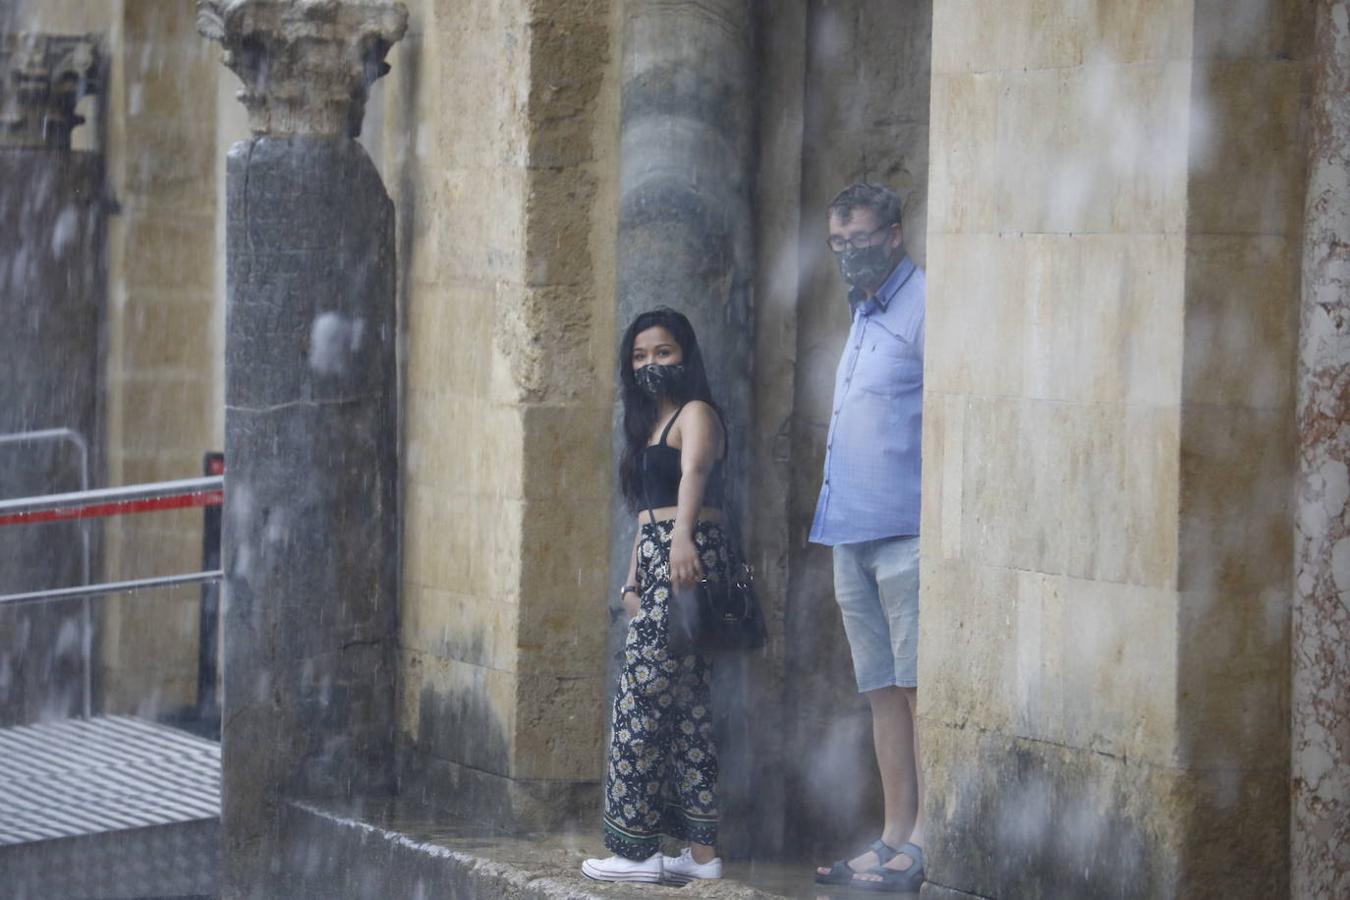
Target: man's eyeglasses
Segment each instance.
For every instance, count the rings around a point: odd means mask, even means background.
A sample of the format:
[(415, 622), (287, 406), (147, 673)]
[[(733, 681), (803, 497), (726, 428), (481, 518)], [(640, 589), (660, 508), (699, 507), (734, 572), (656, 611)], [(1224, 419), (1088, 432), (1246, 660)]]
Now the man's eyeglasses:
[(836, 235), (831, 235), (827, 240), (827, 244), (833, 253), (843, 253), (846, 249), (863, 250), (872, 246), (873, 238), (879, 233), (895, 226), (898, 223), (891, 223), (879, 227), (864, 235), (849, 239)]

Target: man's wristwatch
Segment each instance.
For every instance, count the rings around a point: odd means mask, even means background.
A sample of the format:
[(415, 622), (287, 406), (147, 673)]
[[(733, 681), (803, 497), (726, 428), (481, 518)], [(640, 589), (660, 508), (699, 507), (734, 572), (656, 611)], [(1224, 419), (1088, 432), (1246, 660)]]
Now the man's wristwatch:
[(630, 584), (623, 586), (620, 590), (620, 603), (622, 603), (627, 594), (631, 592), (639, 595), (638, 585)]

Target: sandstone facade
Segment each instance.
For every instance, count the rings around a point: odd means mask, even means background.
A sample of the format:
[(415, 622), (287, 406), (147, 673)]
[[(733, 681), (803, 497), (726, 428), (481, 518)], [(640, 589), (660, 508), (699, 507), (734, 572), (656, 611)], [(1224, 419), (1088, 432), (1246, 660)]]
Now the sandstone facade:
[(922, 714), (930, 772), (931, 896), (1051, 896), (1068, 885), (1095, 896), (1275, 895), (1287, 889), (1288, 703), (1293, 380), (1303, 159), (1299, 118), (1307, 31), (1301, 3), (1250, 4), (1230, 16), (1198, 4), (1106, 10), (1064, 4), (1048, 17), (1019, 5), (1005, 29), (978, 3), (941, 6), (935, 14), (923, 545)]
[(404, 566), (401, 619), (400, 774), (404, 790), (437, 808), (497, 821), (546, 826), (589, 814), (595, 809), (604, 724), (604, 641), (610, 471), (609, 444), (613, 302), (618, 10), (609, 3), (481, 2), (466, 4), (428, 0), (409, 4), (410, 35), (392, 54), (385, 134), (387, 178), (399, 213), (403, 355)]
[[(634, 309), (660, 292), (625, 294), (624, 272), (637, 273), (678, 303), (682, 280), (709, 245), (736, 262), (693, 304), (750, 439), (743, 446), (752, 548), (769, 614), (771, 645), (753, 664), (735, 671), (739, 730), (728, 758), (728, 846), (734, 854), (843, 853), (878, 813), (865, 706), (852, 690), (852, 672), (831, 594), (829, 553), (804, 541), (820, 478), (833, 368), (848, 320), (823, 234), (825, 203), (857, 178), (889, 183), (902, 193), (907, 247), (929, 276), (920, 703), (928, 774), (931, 896), (1310, 896), (1345, 870), (1318, 816), (1344, 800), (1336, 626), (1340, 558), (1333, 430), (1301, 427), (1295, 416), (1301, 378), (1315, 411), (1333, 409), (1340, 365), (1335, 327), (1318, 310), (1338, 308), (1345, 284), (1333, 252), (1346, 200), (1337, 102), (1343, 2), (1090, 4), (1028, 0), (641, 3), (639, 0), (408, 0), (406, 34), (389, 52), (390, 78), (330, 83), (324, 115), (294, 114), (295, 95), (274, 108), (239, 57), (251, 126), (218, 50), (197, 37), (194, 6), (177, 0), (12, 3), (0, 23), (21, 18), (28, 30), (100, 34), (109, 60), (105, 93), (77, 108), (76, 147), (101, 153), (118, 212), (106, 240), (108, 313), (99, 438), (109, 485), (196, 475), (202, 451), (222, 446), (226, 147), (274, 120), (323, 122), (321, 130), (354, 133), (365, 100), (365, 148), (392, 200), (397, 225), (398, 618), (392, 634), (397, 794), (430, 812), (515, 828), (594, 827), (625, 518), (616, 512), (612, 428), (614, 339)], [(99, 703), (107, 710), (158, 713), (193, 704), (197, 630), (194, 590), (100, 599)], [(708, 137), (698, 165), (675, 174), (716, 192), (735, 239), (680, 245), (676, 231), (623, 243), (651, 223), (624, 211), (648, 164), (671, 160)], [(103, 570), (109, 578), (192, 571), (200, 559), (199, 512), (163, 513), (104, 526)], [(722, 48), (699, 72), (729, 80), (717, 110), (676, 76), (667, 95), (643, 79), (643, 61)], [(220, 21), (244, 8), (282, 10), (267, 0), (205, 4)]]

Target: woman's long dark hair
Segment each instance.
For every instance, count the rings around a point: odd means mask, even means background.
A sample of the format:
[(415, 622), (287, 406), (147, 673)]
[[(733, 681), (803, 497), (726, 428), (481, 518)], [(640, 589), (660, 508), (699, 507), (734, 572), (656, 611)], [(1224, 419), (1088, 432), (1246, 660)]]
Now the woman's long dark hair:
[(712, 397), (701, 352), (692, 326), (684, 315), (666, 306), (639, 314), (627, 328), (620, 342), (618, 357), (618, 372), (623, 411), (623, 430), (625, 441), (620, 463), (620, 487), (630, 509), (635, 511), (643, 505), (641, 485), (640, 456), (650, 440), (658, 418), (658, 403), (638, 386), (632, 365), (633, 344), (639, 334), (653, 327), (664, 327), (680, 347), (688, 374), (683, 383), (681, 394), (672, 398), (678, 405), (693, 400), (702, 400), (717, 408)]

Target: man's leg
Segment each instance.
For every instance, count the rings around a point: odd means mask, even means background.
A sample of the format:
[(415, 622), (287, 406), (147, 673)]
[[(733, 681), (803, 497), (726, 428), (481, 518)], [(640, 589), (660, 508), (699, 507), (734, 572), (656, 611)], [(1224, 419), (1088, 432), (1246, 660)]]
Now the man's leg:
[(919, 751), (919, 741), (916, 712), (917, 708), (917, 689), (908, 689), (904, 691), (910, 716), (912, 737), (916, 806), (915, 821), (909, 838), (910, 842), (921, 848), (926, 848), (923, 822), (925, 788), (922, 763)]
[[(892, 848), (903, 842), (913, 815), (896, 817), (892, 812), (903, 808), (902, 779), (896, 776), (905, 766), (895, 760), (897, 739), (912, 747), (903, 691), (895, 686), (895, 669), (890, 624), (880, 596), (874, 559), (875, 541), (863, 544), (835, 546), (834, 551), (834, 576), (835, 592), (852, 654), (858, 688), (871, 704), (875, 747), (882, 778), (883, 802), (886, 818), (881, 839)], [(870, 850), (847, 861), (849, 867), (858, 873), (879, 864), (878, 856)], [(817, 874), (826, 874), (828, 869), (820, 868)]]
[(885, 818), (882, 841), (893, 847), (898, 847), (908, 840), (915, 824), (918, 805), (918, 784), (916, 778), (914, 730), (911, 707), (907, 695), (913, 693), (912, 689), (889, 687), (867, 693), (872, 710), (874, 746), (883, 789)]
[[(877, 753), (884, 785), (887, 775), (882, 740), (883, 729), (889, 742), (891, 775), (897, 787), (887, 790), (887, 844), (897, 847), (906, 842), (924, 848), (924, 835), (922, 815), (923, 787), (915, 713), (917, 699), (918, 580), (918, 538), (902, 538), (889, 541), (877, 549), (876, 572), (879, 594), (889, 622), (895, 666), (894, 698), (886, 698), (882, 715), (895, 717), (896, 722), (878, 726), (878, 705), (873, 706)], [(901, 854), (885, 864), (888, 869), (907, 870), (916, 862), (907, 854)]]
[[(897, 848), (906, 843), (912, 843), (921, 848), (925, 847), (922, 816), (923, 782), (919, 761), (917, 732), (914, 715), (917, 693), (915, 689), (890, 688), (867, 695), (873, 704), (874, 739), (886, 801), (886, 824), (882, 839), (886, 844)], [(915, 863), (908, 855), (902, 853), (886, 863), (886, 868), (905, 871)], [(880, 880), (864, 873), (860, 877), (867, 880)]]

